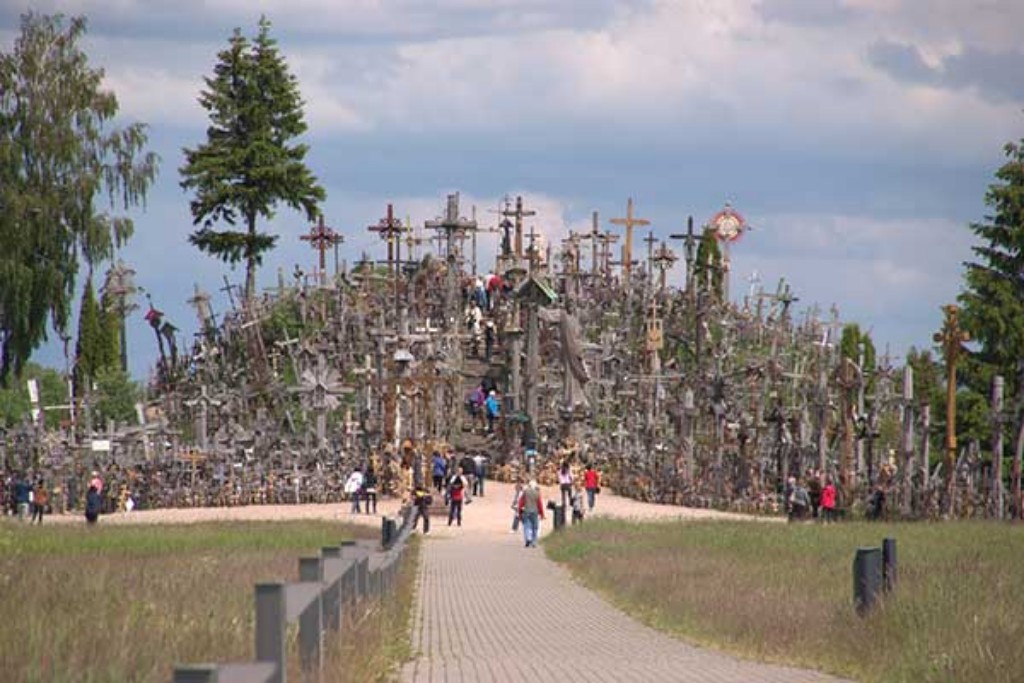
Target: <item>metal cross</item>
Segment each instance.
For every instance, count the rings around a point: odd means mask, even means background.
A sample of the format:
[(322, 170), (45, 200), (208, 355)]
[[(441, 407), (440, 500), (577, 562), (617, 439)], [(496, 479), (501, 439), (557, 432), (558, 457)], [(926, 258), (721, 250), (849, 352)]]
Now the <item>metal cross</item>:
[(318, 250), (319, 254), (319, 266), (321, 275), (326, 271), (325, 258), (326, 250), (343, 241), (343, 237), (329, 226), (325, 225), (323, 214), (321, 213), (315, 226), (311, 226), (310, 233), (300, 236), (300, 240), (309, 242), (313, 248)]

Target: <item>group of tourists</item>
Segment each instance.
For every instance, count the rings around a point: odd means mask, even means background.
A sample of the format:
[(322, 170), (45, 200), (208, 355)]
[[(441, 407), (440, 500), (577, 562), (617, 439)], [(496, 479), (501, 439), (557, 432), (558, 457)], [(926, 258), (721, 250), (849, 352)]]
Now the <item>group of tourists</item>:
[[(53, 490), (44, 476), (38, 474), (34, 477), (24, 472), (19, 472), (5, 475), (0, 486), (0, 514), (12, 516), (23, 522), (42, 524), (46, 514), (50, 514), (54, 511), (51, 501), (60, 498), (62, 491), (59, 487)], [(91, 524), (97, 521), (102, 510), (102, 502), (103, 480), (96, 471), (92, 471), (89, 478), (84, 511), (87, 522)], [(61, 501), (61, 512), (66, 501)]]
[(494, 433), (495, 422), (501, 417), (501, 398), (495, 385), (491, 382), (484, 380), (470, 391), (465, 400), (466, 408), (474, 428), (486, 424), (486, 432), (490, 434)]
[(361, 502), (365, 514), (376, 514), (377, 510), (378, 490), (378, 478), (372, 465), (365, 467), (365, 474), (362, 468), (358, 467), (350, 474), (344, 486), (344, 491), (351, 501), (351, 513), (356, 514), (361, 513)]
[[(571, 510), (571, 519), (573, 525), (582, 523), (585, 515), (593, 511), (596, 501), (596, 496), (600, 491), (600, 473), (589, 463), (585, 466), (582, 481), (575, 480), (568, 462), (564, 460), (559, 468), (558, 479), (562, 510)], [(525, 547), (535, 547), (540, 524), (544, 519), (544, 507), (539, 486), (534, 478), (524, 487), (520, 481), (516, 483), (512, 503), (513, 516), (511, 533), (515, 533), (522, 523)]]
[(804, 478), (789, 477), (784, 494), (785, 498), (785, 507), (789, 521), (802, 521), (808, 519), (821, 520), (827, 523), (836, 521), (836, 507), (837, 491), (833, 480), (831, 476), (822, 477), (818, 472), (811, 470)]

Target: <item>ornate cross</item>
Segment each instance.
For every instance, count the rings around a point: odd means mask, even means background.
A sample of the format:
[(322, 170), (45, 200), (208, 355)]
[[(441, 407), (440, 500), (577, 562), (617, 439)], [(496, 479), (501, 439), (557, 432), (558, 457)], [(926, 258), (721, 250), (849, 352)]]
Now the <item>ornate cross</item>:
[(674, 264), (678, 260), (676, 254), (669, 248), (665, 242), (661, 242), (660, 246), (654, 253), (652, 260), (653, 266), (659, 270), (659, 289), (663, 291), (666, 286), (666, 273)]
[(309, 242), (313, 248), (319, 250), (319, 268), (321, 273), (324, 273), (326, 269), (325, 262), (325, 254), (327, 249), (343, 241), (343, 237), (324, 223), (324, 218), (322, 212), (319, 216), (318, 222), (315, 226), (311, 226), (310, 233), (300, 236), (300, 240)]
[(623, 225), (626, 229), (626, 233), (625, 240), (622, 251), (622, 263), (624, 279), (624, 285), (628, 287), (632, 268), (632, 237), (634, 227), (642, 227), (650, 224), (649, 220), (634, 217), (633, 206), (633, 199), (629, 198), (627, 204), (627, 214), (625, 218), (613, 218), (610, 222), (615, 225)]
[(400, 259), (401, 234), (405, 229), (400, 220), (394, 216), (393, 205), (388, 203), (386, 217), (380, 219), (378, 223), (367, 227), (369, 231), (376, 232), (381, 238), (386, 240), (388, 255), (388, 267), (390, 272), (398, 268), (397, 263)]

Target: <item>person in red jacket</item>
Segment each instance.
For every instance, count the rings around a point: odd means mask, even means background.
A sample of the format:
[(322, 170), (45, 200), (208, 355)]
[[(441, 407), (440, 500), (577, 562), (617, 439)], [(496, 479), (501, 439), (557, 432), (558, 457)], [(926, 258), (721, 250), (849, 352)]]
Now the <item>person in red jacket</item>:
[(831, 477), (826, 478), (826, 484), (821, 493), (821, 505), (824, 521), (827, 523), (835, 521), (836, 489)]
[(595, 504), (595, 496), (600, 490), (600, 475), (589, 462), (586, 466), (584, 474), (584, 487), (586, 491), (588, 507), (588, 512), (592, 512)]

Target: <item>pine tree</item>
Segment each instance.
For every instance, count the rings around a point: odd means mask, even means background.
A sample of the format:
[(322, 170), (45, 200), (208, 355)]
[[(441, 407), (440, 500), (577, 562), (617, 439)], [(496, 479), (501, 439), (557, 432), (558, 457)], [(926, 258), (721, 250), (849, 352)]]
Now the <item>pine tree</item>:
[[(292, 142), (307, 130), (298, 84), (269, 34), (270, 23), (264, 16), (259, 23), (259, 32), (251, 44), (236, 28), (229, 42), (229, 47), (219, 53), (213, 76), (205, 79), (206, 87), (198, 100), (211, 119), (206, 142), (193, 149), (185, 149), (186, 164), (180, 169), (182, 187), (195, 193), (190, 205), (194, 223), (203, 227), (191, 234), (190, 242), (202, 251), (232, 264), (246, 262), (246, 298), (255, 295), (255, 273), (264, 253), (274, 247), (278, 236), (257, 231), (257, 219), (272, 219), (274, 207), (280, 202), (303, 212), (310, 221), (318, 214), (318, 204), (326, 195), (304, 162), (308, 146)], [(232, 227), (240, 220), (245, 230), (217, 230), (212, 227), (222, 221)]]
[(996, 182), (990, 185), (984, 200), (993, 212), (981, 223), (971, 223), (970, 228), (982, 243), (971, 248), (977, 261), (965, 263), (964, 288), (958, 298), (962, 308), (959, 320), (978, 346), (963, 366), (963, 379), (975, 393), (986, 397), (994, 375), (999, 374), (1004, 377), (1007, 395), (1015, 396), (1014, 407), (1018, 427), (1014, 443), (1014, 462), (1011, 472), (1014, 506), (1019, 517), (1022, 513), (1021, 484), (1021, 461), (1024, 450), (1024, 345), (1024, 141), (1006, 144), (1003, 151), (1008, 160), (995, 172)]
[(80, 306), (78, 336), (76, 345), (75, 382), (75, 393), (81, 397), (84, 393), (84, 385), (93, 381), (108, 355), (104, 346), (104, 336), (102, 327), (101, 312), (95, 296), (91, 275), (87, 279)]
[[(157, 156), (144, 150), (148, 140), (144, 124), (133, 124), (123, 128), (111, 127), (119, 109), (116, 95), (102, 89), (103, 70), (92, 68), (79, 43), (86, 30), (85, 19), (30, 14), (22, 15), (20, 35), (11, 53), (0, 53), (0, 283), (0, 380), (21, 368), (36, 347), (46, 338), (48, 320), (59, 334), (66, 331), (75, 291), (75, 280), (80, 258), (90, 267), (109, 258), (115, 245), (126, 243), (133, 231), (132, 221), (115, 213), (142, 204), (157, 171)], [(100, 198), (107, 198), (106, 206), (96, 206)]]

